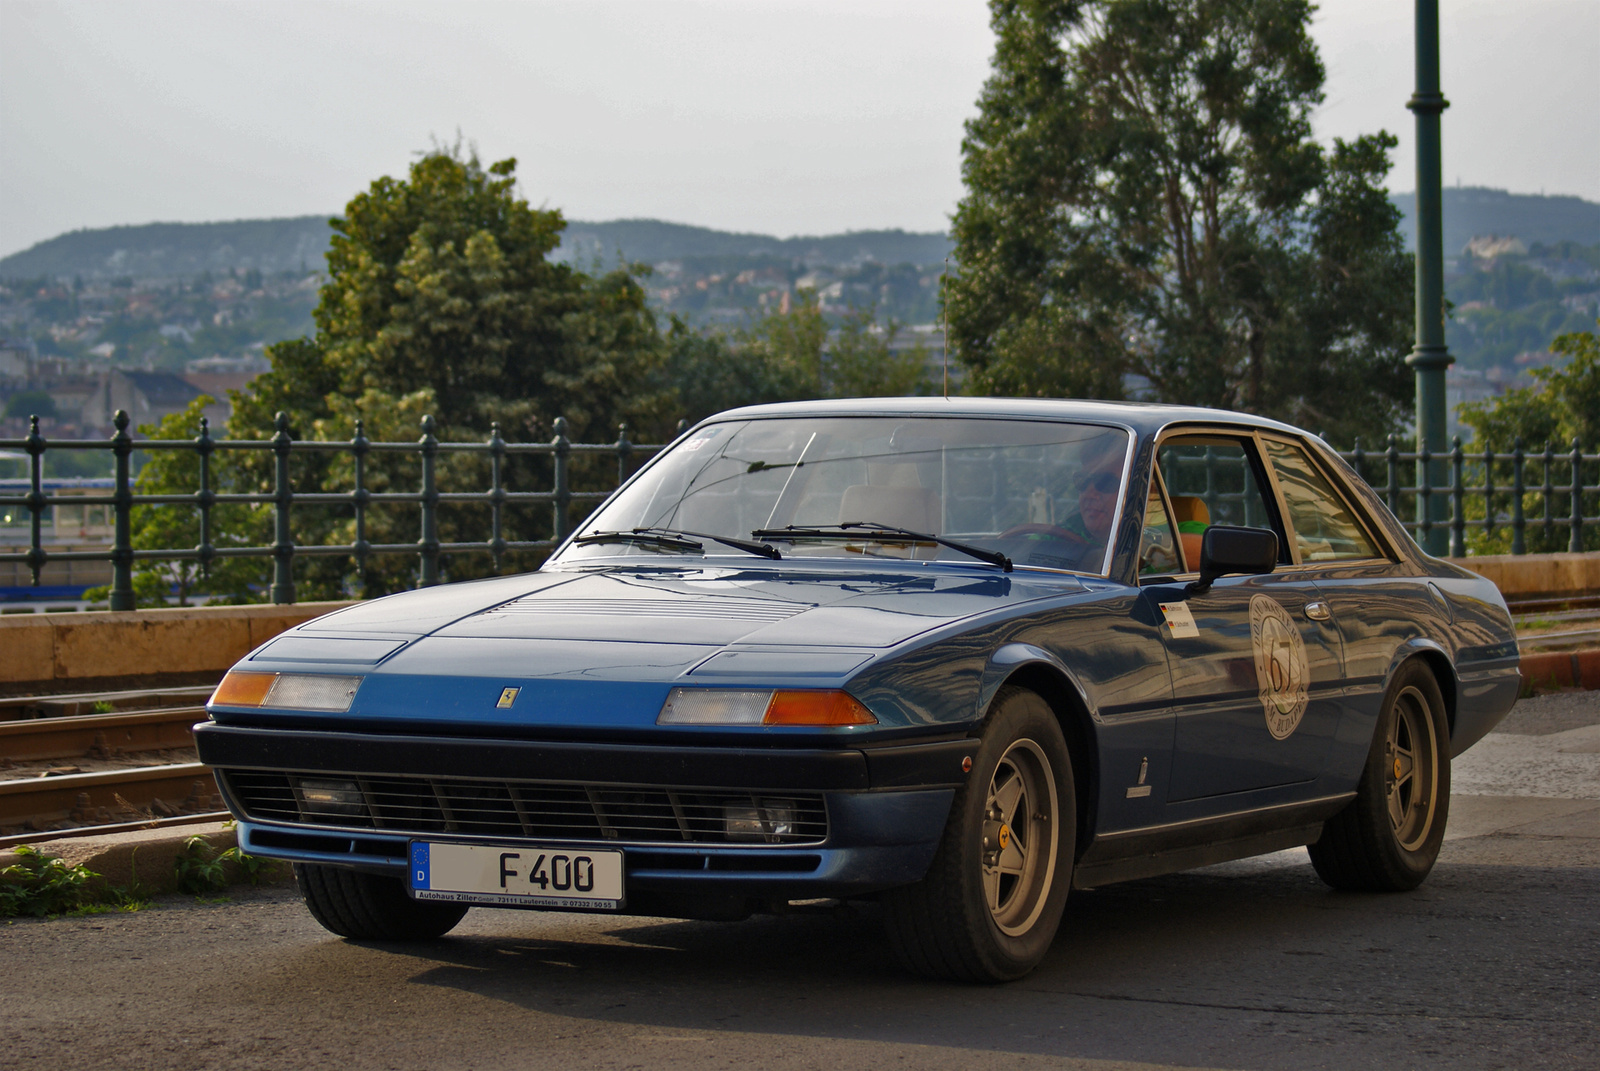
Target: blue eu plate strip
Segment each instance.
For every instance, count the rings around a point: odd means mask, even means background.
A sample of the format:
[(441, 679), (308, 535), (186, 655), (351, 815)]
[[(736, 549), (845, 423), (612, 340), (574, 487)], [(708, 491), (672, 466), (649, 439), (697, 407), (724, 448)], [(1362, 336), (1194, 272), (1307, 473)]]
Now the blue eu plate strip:
[(424, 842), (412, 842), (410, 846), (410, 884), (413, 889), (430, 889), (430, 878), (429, 845)]

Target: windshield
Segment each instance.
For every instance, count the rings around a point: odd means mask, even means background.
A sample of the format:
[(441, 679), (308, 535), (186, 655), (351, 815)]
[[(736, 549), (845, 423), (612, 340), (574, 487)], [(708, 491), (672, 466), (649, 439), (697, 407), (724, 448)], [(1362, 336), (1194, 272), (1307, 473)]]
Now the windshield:
[[(860, 522), (955, 540), (1008, 556), (1018, 565), (1104, 573), (1131, 437), (1122, 429), (1080, 424), (974, 418), (803, 417), (719, 423), (700, 428), (661, 458), (580, 527), (580, 537), (642, 529), (713, 534), (747, 540), (756, 532), (785, 557), (861, 556), (972, 561), (970, 553), (928, 541), (876, 538), (867, 530), (827, 530)], [(561, 561), (636, 554), (736, 553), (711, 543), (691, 552), (678, 540), (600, 540), (564, 549)]]

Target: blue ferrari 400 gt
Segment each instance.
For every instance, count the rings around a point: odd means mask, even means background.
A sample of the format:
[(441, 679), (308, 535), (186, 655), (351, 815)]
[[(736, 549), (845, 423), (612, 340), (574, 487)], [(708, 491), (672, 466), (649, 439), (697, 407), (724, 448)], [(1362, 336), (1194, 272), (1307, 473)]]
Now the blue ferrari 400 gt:
[(1452, 759), (1494, 727), (1518, 694), (1517, 647), (1503, 598), (1487, 580), (1422, 553), (1376, 495), (1320, 440), (1279, 422), (1198, 408), (1043, 400), (879, 399), (766, 405), (720, 413), (682, 435), (590, 516), (538, 572), (413, 591), (343, 609), (275, 637), (228, 672), (195, 734), (251, 853), (292, 861), (309, 910), (334, 934), (380, 941), (438, 937), (475, 905), (723, 919), (816, 899), (879, 900), (896, 953), (920, 974), (970, 980), (1015, 980), (1039, 963), (1055, 936), (1069, 891), (1305, 845), (1318, 875), (1341, 890), (1406, 890), (1429, 874), (1446, 831)]

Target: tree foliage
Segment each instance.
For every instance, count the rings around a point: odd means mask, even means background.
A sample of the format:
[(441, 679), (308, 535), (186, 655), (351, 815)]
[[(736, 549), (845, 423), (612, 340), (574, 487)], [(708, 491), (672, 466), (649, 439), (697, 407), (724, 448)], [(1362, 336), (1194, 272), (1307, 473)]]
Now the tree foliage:
[[(924, 355), (891, 353), (892, 332), (874, 329), (870, 310), (847, 317), (830, 349), (830, 328), (812, 296), (762, 316), (731, 336), (699, 336), (675, 319), (663, 331), (637, 279), (649, 270), (637, 265), (585, 272), (551, 259), (565, 224), (557, 211), (533, 208), (516, 194), (512, 159), (486, 166), (447, 147), (420, 156), (404, 179), (382, 178), (350, 201), (335, 230), (312, 336), (268, 346), (272, 369), (235, 398), (229, 438), (270, 439), (281, 411), (292, 439), (416, 441), (423, 416), (432, 415), (440, 441), (484, 441), (498, 428), (505, 441), (549, 440), (559, 415), (569, 442), (613, 442), (624, 419), (632, 442), (664, 442), (682, 415), (697, 418), (735, 405), (834, 394), (899, 392), (913, 387)], [(416, 504), (373, 504), (358, 523), (352, 502), (296, 502), (289, 515), (291, 540), (299, 547), (416, 544), (420, 534)], [(293, 571), (298, 599), (367, 597), (411, 587), (417, 582), (418, 557), (334, 555), (296, 556)], [(272, 566), (268, 560), (229, 559), (203, 572), (191, 564), (140, 567), (135, 588), (145, 603), (202, 594), (231, 599), (264, 595)], [(356, 489), (356, 462), (347, 450), (291, 453), (288, 485), (292, 494), (348, 494)], [(189, 548), (201, 541), (194, 508), (162, 506), (135, 511), (135, 545), (146, 549)], [(276, 489), (276, 457), (266, 450), (220, 452), (213, 457), (214, 487), (260, 494)], [(422, 491), (421, 458), (411, 451), (381, 451), (364, 456), (360, 487), (373, 495)], [(490, 534), (490, 505), (483, 501), (445, 501), (438, 505), (436, 536), (443, 544), (484, 542)], [(480, 493), (490, 488), (490, 460), (485, 453), (447, 452), (434, 458), (435, 490)], [(191, 453), (155, 452), (138, 481), (144, 493), (193, 493), (199, 465)], [(548, 504), (512, 501), (502, 511), (504, 539), (531, 542), (555, 535)], [(271, 542), (272, 506), (216, 510), (214, 530), (259, 546)], [(509, 492), (551, 490), (550, 458), (521, 456), (505, 460), (501, 486)], [(613, 486), (617, 462), (592, 454), (575, 454), (567, 473), (571, 491), (607, 491)], [(445, 580), (484, 574), (492, 568), (487, 552), (444, 553), (439, 566)], [(143, 430), (158, 437), (190, 438), (198, 431), (198, 407)], [(516, 550), (503, 556), (501, 569), (531, 568), (541, 555)]]
[(1460, 405), (1460, 419), (1475, 430), (1474, 442), (1501, 453), (1510, 451), (1519, 437), (1528, 450), (1541, 450), (1548, 441), (1563, 450), (1576, 438), (1587, 453), (1600, 449), (1600, 335), (1594, 332), (1578, 332), (1557, 336), (1550, 349), (1564, 360), (1531, 370), (1536, 385), (1509, 390), (1496, 398)]
[[(1524, 486), (1540, 486), (1547, 477), (1557, 487), (1571, 487), (1570, 461), (1555, 461), (1548, 474), (1541, 453), (1549, 443), (1558, 458), (1569, 458), (1574, 439), (1587, 454), (1600, 448), (1600, 333), (1578, 332), (1557, 336), (1550, 349), (1565, 360), (1532, 370), (1535, 385), (1510, 390), (1495, 398), (1459, 406), (1460, 418), (1475, 431), (1472, 447), (1502, 454), (1495, 481), (1504, 489), (1510, 477), (1510, 462), (1503, 458), (1520, 443), (1528, 454), (1524, 475)], [(1529, 552), (1563, 551), (1569, 549), (1569, 529), (1548, 530), (1531, 523), (1526, 537)], [(1510, 532), (1503, 530), (1490, 535), (1473, 533), (1473, 553), (1503, 553), (1509, 549)], [(1524, 502), (1524, 515), (1535, 520), (1546, 512), (1543, 491), (1527, 491)], [(1587, 488), (1600, 482), (1600, 466), (1588, 461), (1581, 468), (1581, 480)], [(1587, 492), (1580, 497), (1580, 510), (1585, 516), (1594, 517), (1600, 496)], [(1571, 498), (1557, 491), (1551, 506), (1558, 515), (1570, 514)], [(1600, 531), (1590, 525), (1583, 544), (1586, 550), (1600, 549)]]
[(332, 221), (334, 235), (328, 257), (329, 278), (314, 314), (316, 336), (269, 347), (273, 367), (236, 409), (237, 430), (268, 428), (277, 409), (292, 413), (301, 426), (332, 415), (331, 398), (366, 399), (364, 412), (375, 413), (419, 389), (432, 390), (442, 431), (459, 436), (487, 434), (490, 424), (547, 435), (554, 416), (566, 416), (570, 435), (608, 438), (620, 418), (657, 416), (663, 400), (633, 394), (660, 356), (656, 327), (640, 287), (623, 267), (594, 277), (550, 259), (565, 223), (558, 211), (533, 208), (515, 192), (515, 159), (487, 166), (453, 148), (430, 151), (413, 163), (406, 179), (382, 177), (348, 203), (344, 215)]
[(1142, 378), (1155, 399), (1261, 412), (1347, 437), (1389, 430), (1412, 388), (1403, 360), (1409, 336), (1411, 272), (1397, 229), (1399, 216), (1380, 187), (1395, 140), (1384, 132), (1323, 148), (1311, 140), (1311, 112), (1322, 98), (1323, 67), (1308, 31), (1312, 7), (1306, 0), (990, 0), (997, 41), (993, 68), (963, 142), (966, 192), (954, 219), (959, 271), (945, 291), (951, 332), (978, 392), (1120, 398), (1131, 375)]
[[(138, 606), (188, 605), (196, 595), (206, 595), (210, 602), (232, 604), (251, 602), (265, 585), (269, 565), (261, 558), (219, 558), (204, 566), (198, 561), (135, 561), (132, 580)], [(176, 504), (135, 505), (130, 514), (131, 544), (140, 549), (184, 550), (197, 548), (203, 543), (200, 508)], [(200, 485), (200, 461), (197, 452), (186, 450), (150, 451), (140, 468), (132, 489), (139, 495), (193, 494)], [(260, 545), (271, 540), (271, 508), (253, 504), (217, 503), (210, 509), (209, 541), (214, 548)], [(143, 438), (173, 440), (195, 439), (200, 435), (205, 409), (214, 399), (201, 394), (183, 410), (137, 428)], [(222, 495), (254, 489), (255, 482), (237, 454), (219, 451), (211, 455), (209, 488)], [(109, 586), (90, 589), (84, 596), (96, 602), (109, 596)]]

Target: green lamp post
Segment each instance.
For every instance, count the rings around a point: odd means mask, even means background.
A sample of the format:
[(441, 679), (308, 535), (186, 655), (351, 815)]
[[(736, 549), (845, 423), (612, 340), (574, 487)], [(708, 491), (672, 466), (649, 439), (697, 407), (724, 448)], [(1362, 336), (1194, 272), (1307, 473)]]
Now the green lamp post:
[[(1444, 313), (1440, 113), (1449, 105), (1440, 90), (1438, 0), (1415, 0), (1415, 92), (1406, 105), (1415, 114), (1416, 165), (1415, 345), (1407, 361), (1416, 371), (1416, 438), (1419, 455), (1431, 454), (1431, 459), (1418, 458), (1417, 487), (1443, 488), (1447, 483), (1447, 437), (1446, 370), (1453, 361), (1445, 342)], [(1430, 554), (1443, 555), (1448, 547), (1449, 502), (1446, 493), (1418, 494), (1417, 505), (1421, 544)]]

